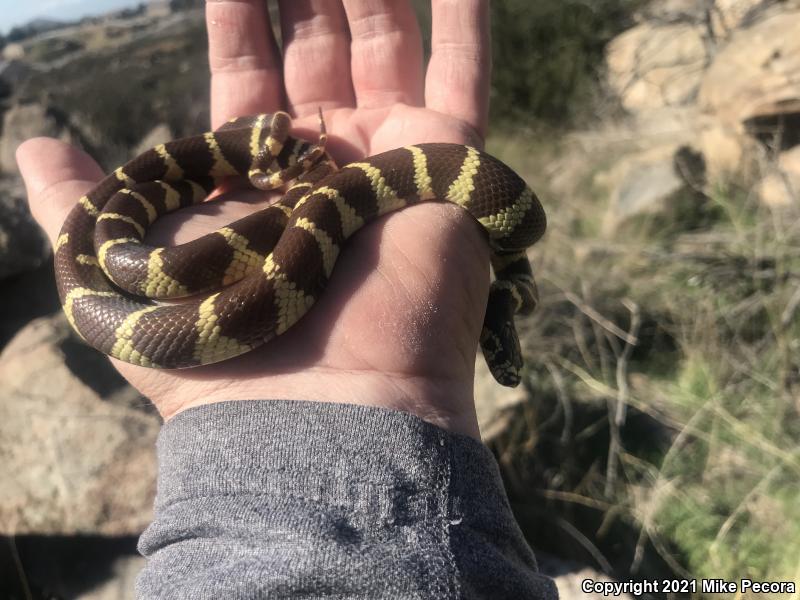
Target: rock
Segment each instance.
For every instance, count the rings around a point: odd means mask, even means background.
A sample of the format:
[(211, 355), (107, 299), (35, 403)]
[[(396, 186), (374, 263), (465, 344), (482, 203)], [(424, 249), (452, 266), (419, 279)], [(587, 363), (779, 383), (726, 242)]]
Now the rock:
[[(686, 107), (666, 107), (641, 112), (621, 120), (605, 122), (587, 131), (576, 132), (569, 135), (567, 139), (574, 142), (569, 148), (569, 154), (579, 154), (578, 161), (584, 163), (584, 175), (590, 172), (597, 172), (597, 166), (586, 168), (586, 161), (605, 165), (605, 169), (618, 159), (636, 153), (648, 152), (657, 147), (664, 148), (670, 146), (677, 148), (684, 145), (694, 145), (697, 141), (698, 131), (709, 127), (711, 120), (701, 117), (690, 105)], [(571, 165), (573, 171), (576, 165)]]
[(634, 113), (672, 106), (682, 106), (694, 101), (708, 57), (703, 28), (698, 25), (681, 23), (665, 25), (655, 25), (651, 23), (642, 23), (617, 37), (609, 43), (607, 51), (608, 79), (612, 88), (620, 98), (624, 108)]
[(672, 107), (662, 107), (636, 113), (631, 123), (632, 127), (628, 134), (631, 139), (635, 139), (638, 145), (643, 148), (648, 148), (669, 143), (690, 143), (697, 133), (704, 125), (692, 106), (676, 106)]
[(119, 558), (113, 563), (110, 578), (86, 593), (77, 596), (77, 600), (135, 600), (135, 583), (139, 573), (144, 567), (146, 560), (140, 556), (128, 556)]
[(25, 55), (25, 51), (22, 44), (16, 43), (8, 43), (2, 50), (2, 58), (7, 61), (18, 60), (23, 59)]
[(136, 156), (158, 145), (166, 142), (172, 140), (174, 136), (169, 128), (166, 124), (159, 124), (146, 134), (132, 153), (132, 156)]
[(800, 11), (790, 11), (771, 14), (749, 28), (736, 31), (715, 58), (702, 79), (698, 99), (701, 110), (713, 116), (721, 123), (730, 128), (742, 130), (746, 121), (765, 116), (785, 115), (800, 112), (800, 36), (796, 35), (800, 27)]
[(750, 23), (764, 9), (773, 4), (775, 0), (714, 0), (713, 5), (710, 10), (710, 24), (716, 38), (727, 38), (735, 30)]
[(735, 129), (716, 122), (712, 120), (707, 126), (700, 129), (697, 142), (702, 153), (705, 158), (709, 181), (716, 182), (727, 180), (736, 173), (740, 173), (746, 157), (749, 153), (751, 144), (747, 137)]
[(21, 181), (15, 180), (0, 180), (0, 280), (15, 274), (32, 270), (40, 266), (48, 258), (50, 251), (49, 242), (41, 229), (35, 222), (30, 214)]
[(640, 18), (652, 21), (667, 23), (687, 22), (694, 23), (702, 23), (706, 17), (710, 5), (714, 0), (661, 0), (657, 2), (650, 2), (642, 9)]
[(796, 146), (790, 150), (780, 154), (774, 168), (763, 177), (756, 188), (759, 198), (767, 205), (773, 208), (784, 208), (792, 206), (797, 206), (800, 202), (800, 146)]
[(648, 3), (638, 14), (638, 21), (654, 21), (658, 23), (688, 23), (708, 25), (715, 40), (723, 39), (733, 31), (739, 28), (747, 26), (756, 20), (765, 10), (780, 0), (662, 0)]
[(603, 220), (602, 228), (604, 235), (611, 236), (632, 218), (647, 215), (664, 215), (669, 209), (669, 199), (685, 187), (686, 183), (675, 167), (675, 158), (678, 148), (672, 145), (654, 147), (648, 151), (630, 156), (620, 161), (608, 172), (602, 174), (596, 179), (596, 183), (609, 189), (610, 203)]
[(796, 146), (791, 149), (780, 154), (778, 162), (781, 169), (792, 177), (800, 177), (800, 146)]
[(169, 0), (150, 0), (146, 6), (146, 16), (150, 18), (164, 18), (168, 17), (172, 14), (171, 3)]
[(482, 354), (478, 353), (476, 360), (474, 389), (476, 409), (481, 436), (484, 441), (489, 441), (507, 429), (511, 419), (511, 413), (510, 409), (527, 401), (528, 397), (523, 385), (513, 388), (503, 387), (495, 380), (488, 368)]
[[(628, 139), (635, 140), (639, 151), (647, 151), (654, 147), (671, 145), (676, 148), (683, 146), (694, 147), (702, 153), (705, 161), (707, 181), (717, 182), (729, 179), (733, 175), (741, 175), (743, 168), (757, 149), (753, 139), (741, 131), (720, 123), (712, 117), (698, 114), (692, 106), (649, 110), (638, 113), (628, 134)], [(600, 147), (596, 151), (603, 151)]]
[(16, 149), (24, 141), (32, 137), (43, 136), (55, 137), (72, 143), (73, 137), (50, 109), (40, 104), (18, 104), (6, 111), (3, 119), (2, 136), (0, 140), (0, 172), (13, 173), (18, 173), (15, 156)]
[(36, 319), (18, 333), (0, 355), (0, 464), (0, 533), (62, 535), (85, 533), (115, 536), (137, 534), (149, 523), (155, 489), (155, 440), (161, 421), (154, 413), (143, 410), (146, 402), (118, 376), (106, 359), (73, 338), (65, 318), (59, 313), (54, 316)]
[(656, 161), (648, 163), (637, 161), (634, 165), (630, 165), (622, 183), (614, 195), (613, 208), (607, 215), (604, 225), (604, 231), (609, 234), (619, 223), (635, 215), (650, 214), (660, 210), (664, 200), (682, 188), (683, 183), (675, 172), (671, 161)]
[[(593, 568), (574, 561), (555, 556), (543, 551), (535, 551), (540, 571), (553, 579), (557, 586), (560, 600), (606, 600), (610, 598), (621, 598), (625, 600), (633, 600), (633, 595), (626, 593), (606, 595), (597, 594), (593, 592), (585, 593), (582, 589), (582, 583), (586, 580), (603, 583), (616, 581), (616, 580)], [(611, 565), (606, 565), (609, 569)]]
[[(779, 149), (800, 143), (800, 38), (790, 33), (800, 27), (800, 1), (794, 0), (778, 4), (772, 0), (671, 0), (652, 3), (641, 13), (647, 19), (610, 42), (607, 50), (608, 82), (632, 117), (626, 137), (639, 151), (648, 152), (656, 146), (691, 145), (704, 155), (708, 181), (720, 181), (735, 176), (751, 176), (753, 163), (758, 151), (754, 139)], [(665, 162), (656, 172), (648, 171), (662, 185), (667, 185), (669, 169)], [(708, 20), (717, 19), (717, 28), (724, 27), (727, 40), (720, 39)], [(628, 184), (641, 188), (646, 176), (640, 175), (639, 182), (629, 179)], [(721, 44), (713, 60), (714, 43)], [(615, 227), (606, 220), (607, 231)], [(612, 191), (620, 186), (611, 184)]]

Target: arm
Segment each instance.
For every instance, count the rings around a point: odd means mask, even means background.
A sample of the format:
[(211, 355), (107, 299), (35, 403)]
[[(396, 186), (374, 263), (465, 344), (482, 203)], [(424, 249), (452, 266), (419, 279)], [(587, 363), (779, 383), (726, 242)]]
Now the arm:
[[(310, 597), (340, 592), (329, 585), (357, 586), (364, 579), (387, 586), (431, 586), (407, 597), (492, 597), (547, 597), (553, 588), (536, 572), (534, 558), (513, 521), (492, 457), (480, 444), (473, 400), (474, 357), (485, 310), (488, 285), (488, 247), (475, 222), (456, 206), (423, 203), (388, 216), (359, 232), (344, 248), (324, 295), (298, 324), (262, 349), (220, 364), (182, 371), (157, 371), (115, 362), (121, 373), (157, 406), (166, 422), (160, 443), (159, 495), (154, 523), (142, 538), (141, 549), (151, 559), (139, 587), (143, 597), (194, 596), (185, 586), (225, 584), (225, 591), (205, 597), (229, 596), (236, 585), (282, 585), (299, 595), (312, 577), (327, 577)], [(490, 62), (487, 0), (436, 0), (433, 4), (432, 56), (424, 72), (420, 34), (410, 3), (396, 0), (281, 1), (282, 56), (278, 51), (263, 0), (209, 0), (207, 7), (214, 127), (234, 116), (288, 109), (306, 135), (315, 136), (317, 108), (323, 107), (334, 156), (340, 164), (405, 144), (433, 141), (481, 145), (486, 126)], [(103, 174), (88, 156), (55, 140), (37, 139), (23, 143), (17, 154), (34, 214), (53, 240), (68, 210)], [(269, 201), (258, 193), (233, 191), (215, 199), (217, 221), (204, 215), (202, 206), (163, 218), (151, 242), (184, 242), (227, 223)], [(296, 401), (251, 401), (266, 396)]]
[(140, 540), (140, 551), (150, 559), (137, 584), (140, 598), (278, 597), (556, 599), (554, 582), (537, 573), (536, 562), (511, 513), (493, 456), (483, 445), (470, 437), (451, 433), (403, 412), (353, 405), (271, 400), (219, 403), (185, 411), (165, 425), (159, 440), (160, 474), (155, 519)]

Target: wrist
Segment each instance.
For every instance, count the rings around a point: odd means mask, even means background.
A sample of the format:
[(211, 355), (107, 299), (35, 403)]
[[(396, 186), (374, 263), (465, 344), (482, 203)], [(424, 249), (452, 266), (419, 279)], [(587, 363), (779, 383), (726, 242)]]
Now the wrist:
[(406, 412), (450, 432), (467, 435), (479, 440), (480, 436), (474, 405), (472, 372), (468, 376), (452, 378), (333, 369), (318, 366), (305, 369), (300, 373), (284, 373), (247, 378), (238, 373), (223, 377), (203, 377), (202, 371), (183, 372), (164, 381), (165, 373), (135, 368), (144, 372), (135, 375), (156, 375), (156, 382), (129, 375), (130, 365), (116, 363), (123, 373), (135, 382), (136, 387), (152, 401), (165, 421), (190, 408), (219, 402), (272, 399), (312, 401), (377, 407)]

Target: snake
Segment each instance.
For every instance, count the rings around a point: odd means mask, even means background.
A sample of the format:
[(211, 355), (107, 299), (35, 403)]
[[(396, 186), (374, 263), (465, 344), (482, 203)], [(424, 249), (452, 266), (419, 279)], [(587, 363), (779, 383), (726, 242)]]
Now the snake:
[[(501, 385), (516, 386), (522, 378), (523, 360), (514, 315), (530, 313), (538, 304), (538, 292), (526, 250), (545, 233), (545, 211), (532, 189), (507, 164), (476, 148), (459, 144), (423, 143), (390, 150), (337, 168), (326, 150), (327, 135), (321, 111), (319, 140), (311, 141), (290, 135), (291, 117), (285, 112), (234, 118), (214, 131), (169, 141), (146, 151), (111, 172), (76, 203), (67, 216), (54, 247), (54, 263), (59, 297), (68, 322), (85, 342), (109, 356), (143, 367), (170, 369), (195, 367), (231, 359), (261, 346), (290, 329), (320, 297), (332, 275), (339, 254), (349, 238), (378, 217), (419, 202), (446, 201), (463, 207), (482, 226), (491, 251), (492, 280), (479, 342), (492, 375)], [(171, 247), (153, 247), (144, 241), (149, 227), (162, 215), (208, 200), (214, 189), (234, 177), (259, 190), (284, 190), (278, 202), (188, 243)]]

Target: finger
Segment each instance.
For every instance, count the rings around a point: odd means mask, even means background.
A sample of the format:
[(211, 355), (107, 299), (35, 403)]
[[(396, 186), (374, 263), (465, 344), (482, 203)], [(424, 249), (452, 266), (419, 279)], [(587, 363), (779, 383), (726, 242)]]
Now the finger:
[(276, 41), (272, 32), (266, 2), (262, 0), (207, 0), (206, 13), (209, 47), (209, 64), (211, 75), (211, 115), (212, 127), (216, 128), (233, 117), (250, 115), (265, 112), (275, 112), (283, 107), (284, 97), (281, 75), (281, 63)]
[(352, 57), (351, 62), (352, 76), (357, 106), (371, 108), (387, 106), (398, 102), (421, 107), (423, 100), (423, 56), (420, 29), (410, 3), (406, 0), (344, 0), (352, 39), (351, 49)]
[(489, 0), (432, 0), (432, 29), (431, 56), (426, 77), (425, 106), (435, 111), (456, 117), (474, 128), (481, 138), (485, 138), (488, 119), (489, 91), (491, 69)]
[(17, 149), (16, 158), (26, 187), (31, 213), (50, 238), (51, 244), (54, 242), (69, 211), (81, 196), (88, 192), (103, 176), (102, 170), (93, 159), (83, 152), (58, 140), (49, 138), (35, 138), (25, 142)]
[(355, 102), (350, 75), (350, 38), (345, 14), (340, 2), (328, 0), (282, 0), (280, 4), (281, 26), (284, 50), (284, 78), (289, 109), (298, 117), (316, 113), (320, 106), (323, 110), (354, 106)]

